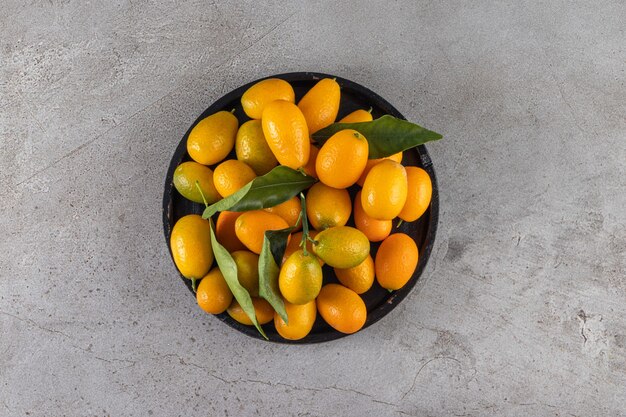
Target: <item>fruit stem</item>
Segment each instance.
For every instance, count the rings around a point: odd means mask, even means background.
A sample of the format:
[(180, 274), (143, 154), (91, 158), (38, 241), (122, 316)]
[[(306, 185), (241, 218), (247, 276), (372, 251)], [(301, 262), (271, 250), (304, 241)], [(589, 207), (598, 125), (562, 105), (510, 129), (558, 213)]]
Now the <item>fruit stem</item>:
[(298, 216), (297, 220), (294, 225), (294, 229), (295, 227), (296, 229), (302, 220), (302, 211), (301, 211)]
[(194, 293), (197, 293), (197, 279), (195, 278), (191, 278), (192, 288)]
[(396, 228), (401, 228), (399, 227), (403, 224), (404, 220), (402, 219), (401, 218), (396, 226)]
[(236, 110), (234, 107), (230, 112), (232, 114), (234, 114)]
[(208, 208), (208, 204), (206, 199), (201, 188), (198, 180), (196, 180), (195, 183), (195, 185), (200, 193), (204, 203), (206, 208)]
[(373, 107), (370, 107), (367, 112), (371, 114), (373, 110)]
[(302, 219), (302, 226), (303, 232), (302, 239), (299, 245), (302, 247), (303, 253), (307, 257), (308, 253), (306, 246), (307, 239), (309, 238), (309, 228), (308, 219), (306, 213), (306, 200), (304, 194), (300, 192), (301, 206), (301, 211), (300, 215)]

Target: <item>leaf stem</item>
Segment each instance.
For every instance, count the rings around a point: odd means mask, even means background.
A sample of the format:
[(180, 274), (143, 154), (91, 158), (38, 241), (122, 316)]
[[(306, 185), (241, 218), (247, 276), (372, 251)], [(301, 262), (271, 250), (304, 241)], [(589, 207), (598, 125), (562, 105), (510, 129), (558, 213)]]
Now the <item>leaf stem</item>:
[(299, 215), (296, 222), (295, 223), (293, 227), (296, 228), (297, 228), (302, 220), (303, 217), (302, 210), (299, 214)]
[(302, 219), (302, 228), (303, 232), (302, 239), (299, 245), (302, 247), (303, 253), (307, 257), (308, 253), (306, 246), (307, 239), (309, 238), (309, 228), (308, 219), (306, 213), (306, 199), (303, 193), (301, 191), (300, 195), (301, 203), (301, 211), (300, 215)]
[(208, 204), (203, 192), (201, 188), (198, 180), (196, 180), (195, 183), (195, 185), (200, 193), (206, 208), (208, 207)]

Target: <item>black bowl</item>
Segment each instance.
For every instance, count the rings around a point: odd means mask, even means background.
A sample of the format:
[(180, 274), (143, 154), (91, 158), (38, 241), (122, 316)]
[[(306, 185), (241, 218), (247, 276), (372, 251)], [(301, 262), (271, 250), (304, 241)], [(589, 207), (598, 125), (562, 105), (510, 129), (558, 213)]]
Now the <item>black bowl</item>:
[[(407, 284), (399, 290), (390, 292), (382, 288), (375, 282), (372, 288), (362, 296), (369, 312), (364, 328), (368, 327), (382, 318), (398, 305), (410, 292), (420, 277), (428, 261), (435, 238), (438, 220), (439, 203), (437, 182), (432, 162), (424, 145), (404, 152), (402, 163), (406, 166), (419, 166), (427, 171), (432, 181), (432, 199), (430, 207), (418, 221), (409, 223), (405, 222), (397, 229), (395, 221), (392, 233), (402, 232), (407, 234), (415, 240), (419, 250), (419, 262), (415, 272)], [(165, 237), (168, 248), (172, 227), (179, 218), (187, 214), (202, 214), (203, 206), (183, 198), (173, 187), (173, 172), (179, 164), (190, 159), (186, 149), (186, 142), (190, 131), (197, 123), (206, 117), (219, 111), (236, 109), (234, 113), (241, 124), (249, 119), (242, 110), (240, 98), (247, 89), (261, 80), (257, 80), (233, 90), (215, 102), (199, 116), (182, 138), (172, 158), (166, 177), (163, 204), (163, 220)], [(341, 87), (341, 103), (338, 119), (357, 109), (367, 109), (371, 107), (374, 118), (387, 114), (404, 119), (403, 115), (384, 99), (370, 90), (356, 83), (343, 78), (321, 73), (300, 72), (275, 75), (267, 78), (280, 78), (286, 80), (294, 87), (297, 101), (321, 78), (335, 78)], [(277, 333), (272, 322), (262, 326), (271, 342), (302, 344), (324, 342), (347, 336), (329, 327), (318, 314), (317, 320), (308, 336), (298, 341), (285, 340)], [(239, 324), (226, 313), (215, 316), (233, 328), (252, 337), (264, 340), (254, 327)], [(324, 273), (324, 284), (331, 282), (338, 282), (331, 267), (325, 265), (323, 269)], [(374, 258), (379, 244), (375, 243), (371, 245), (371, 253)], [(192, 293), (191, 282), (180, 275), (182, 280)], [(350, 190), (352, 198), (360, 187), (355, 185)], [(354, 225), (352, 217), (348, 225)], [(235, 158), (234, 150), (229, 157)]]

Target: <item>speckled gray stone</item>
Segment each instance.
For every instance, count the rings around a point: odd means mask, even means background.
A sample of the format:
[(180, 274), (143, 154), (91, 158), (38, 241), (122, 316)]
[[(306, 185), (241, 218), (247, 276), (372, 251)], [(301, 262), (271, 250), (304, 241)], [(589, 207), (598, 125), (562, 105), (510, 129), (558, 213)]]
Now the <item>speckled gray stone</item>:
[[(82, 2), (73, 0), (23, 1), (4, 0), (0, 17), (0, 416), (326, 416), (626, 416), (626, 94), (625, 5), (621, 0), (532, 2), (372, 1), (357, 2), (149, 1)], [(241, 84), (269, 74), (305, 70), (333, 73), (357, 81), (384, 96), (409, 118), (444, 134), (445, 140), (428, 146), (440, 180), (441, 222), (434, 251), (422, 281), (396, 310), (365, 331), (332, 343), (308, 346), (272, 345), (245, 337), (200, 311), (177, 276), (162, 236), (161, 201), (165, 171), (177, 143), (195, 117), (218, 97)]]

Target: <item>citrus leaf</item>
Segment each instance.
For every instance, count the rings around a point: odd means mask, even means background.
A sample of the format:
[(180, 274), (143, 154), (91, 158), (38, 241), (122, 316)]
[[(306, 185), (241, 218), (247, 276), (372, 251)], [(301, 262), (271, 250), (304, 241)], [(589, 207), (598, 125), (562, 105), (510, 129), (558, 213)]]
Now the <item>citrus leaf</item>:
[(250, 294), (239, 282), (237, 274), (237, 265), (229, 253), (217, 240), (213, 229), (213, 225), (211, 221), (210, 233), (211, 235), (211, 242), (215, 258), (222, 274), (233, 295), (243, 310), (263, 337), (268, 341), (268, 338), (256, 319), (255, 309)]
[(253, 180), (233, 194), (211, 205), (205, 209), (202, 217), (206, 219), (212, 216), (217, 212), (226, 210), (238, 212), (266, 208), (275, 206), (290, 199), (316, 182), (316, 179), (301, 172), (285, 166), (277, 166), (268, 173)]
[[(283, 229), (279, 231), (274, 231), (274, 238), (270, 237), (270, 231), (265, 232), (263, 244), (259, 259), (259, 293), (261, 297), (268, 301), (274, 309), (287, 324), (288, 319), (283, 300), (281, 297), (278, 285), (279, 267), (271, 248), (272, 244), (270, 240), (287, 242), (287, 238), (292, 228)], [(281, 251), (284, 253), (285, 242)], [(280, 257), (282, 261), (282, 253)]]
[(346, 129), (353, 129), (364, 135), (368, 141), (369, 149), (369, 159), (375, 159), (390, 156), (394, 154), (423, 144), (427, 142), (441, 139), (442, 135), (433, 131), (431, 131), (411, 122), (388, 115), (385, 115), (377, 119), (369, 122), (351, 123), (335, 123), (313, 134), (312, 137), (318, 144), (323, 145), (331, 136), (339, 131)]
[(288, 238), (292, 231), (295, 230), (295, 227), (289, 227), (289, 228), (277, 230), (269, 230), (265, 232), (265, 235), (269, 241), (271, 253), (277, 265), (281, 265), (284, 253), (286, 249), (288, 242)]

